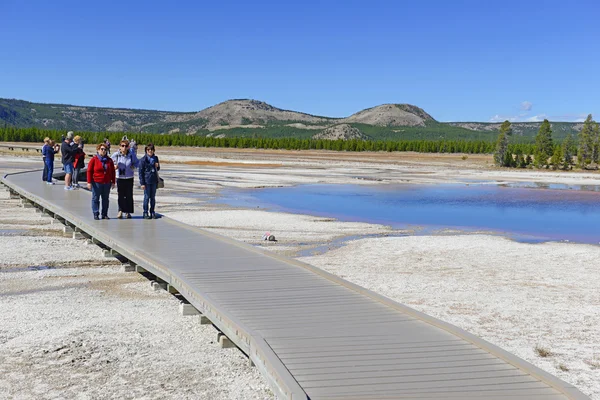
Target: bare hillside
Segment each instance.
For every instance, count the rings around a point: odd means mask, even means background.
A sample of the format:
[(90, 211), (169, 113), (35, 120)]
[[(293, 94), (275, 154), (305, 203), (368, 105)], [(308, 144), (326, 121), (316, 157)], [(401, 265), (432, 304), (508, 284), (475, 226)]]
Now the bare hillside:
[(258, 125), (264, 124), (275, 121), (291, 121), (314, 124), (329, 123), (336, 121), (335, 119), (313, 116), (308, 114), (280, 109), (263, 102), (255, 100), (230, 100), (202, 110), (194, 115), (194, 119), (203, 119), (207, 120), (206, 128), (210, 128), (228, 125), (232, 126), (249, 125), (253, 124)]
[[(474, 131), (499, 131), (502, 124), (498, 123), (468, 122), (449, 122), (448, 125), (459, 127)], [(541, 122), (513, 122), (511, 125), (512, 130), (515, 135), (526, 136), (535, 136), (541, 125)], [(551, 125), (553, 132), (561, 137), (569, 133), (574, 134), (582, 130), (583, 124), (581, 123), (559, 122), (552, 122)]]
[(313, 136), (313, 139), (317, 139), (338, 140), (338, 139), (347, 140), (355, 139), (362, 140), (367, 140), (368, 136), (364, 135), (360, 130), (347, 124), (338, 124), (330, 127), (324, 130), (324, 131)]
[(425, 126), (425, 121), (435, 121), (432, 117), (419, 107), (407, 104), (386, 104), (363, 110), (343, 120), (346, 123), (360, 123), (379, 126)]

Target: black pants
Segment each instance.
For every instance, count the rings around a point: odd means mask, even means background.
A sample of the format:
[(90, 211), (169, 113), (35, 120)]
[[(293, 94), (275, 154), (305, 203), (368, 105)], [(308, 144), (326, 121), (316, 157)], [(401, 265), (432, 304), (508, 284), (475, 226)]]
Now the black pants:
[(133, 192), (133, 183), (134, 179), (117, 179), (118, 203), (119, 211), (122, 211), (124, 213), (134, 213)]

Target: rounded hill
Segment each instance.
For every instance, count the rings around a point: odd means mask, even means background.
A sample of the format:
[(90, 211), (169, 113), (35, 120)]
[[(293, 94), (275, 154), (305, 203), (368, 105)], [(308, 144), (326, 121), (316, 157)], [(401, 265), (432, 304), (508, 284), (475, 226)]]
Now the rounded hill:
[(281, 122), (290, 121), (308, 123), (326, 123), (331, 121), (332, 119), (324, 117), (320, 117), (298, 112), (279, 109), (261, 101), (246, 99), (239, 99), (235, 100), (229, 100), (203, 110), (194, 115), (194, 119), (203, 119), (207, 121), (206, 128), (211, 128), (219, 126), (264, 125), (272, 122), (283, 121)]
[(342, 121), (345, 123), (358, 123), (379, 126), (425, 126), (428, 121), (436, 122), (433, 118), (421, 108), (408, 104), (384, 104), (376, 107), (366, 109), (354, 114)]

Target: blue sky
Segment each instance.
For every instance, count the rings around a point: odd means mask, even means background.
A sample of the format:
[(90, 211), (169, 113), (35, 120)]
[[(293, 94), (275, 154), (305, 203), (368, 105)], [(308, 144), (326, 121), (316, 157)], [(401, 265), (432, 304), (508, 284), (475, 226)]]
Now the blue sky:
[(600, 30), (597, 20), (600, 4), (598, 0), (464, 1), (377, 1), (225, 1), (216, 2), (194, 1), (52, 1), (0, 0), (0, 96), (37, 102), (182, 111), (196, 111), (232, 98), (254, 98), (281, 108), (334, 117), (345, 117), (362, 109), (385, 103), (410, 103), (423, 108), (439, 121), (550, 120), (574, 121), (599, 112)]

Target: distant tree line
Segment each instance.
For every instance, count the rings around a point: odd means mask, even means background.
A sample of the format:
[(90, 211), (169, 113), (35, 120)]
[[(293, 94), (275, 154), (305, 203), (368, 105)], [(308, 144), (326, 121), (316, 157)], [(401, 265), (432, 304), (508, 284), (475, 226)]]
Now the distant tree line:
[[(494, 143), (482, 140), (412, 140), (390, 141), (386, 140), (376, 141), (349, 140), (304, 139), (284, 137), (280, 138), (264, 138), (230, 137), (221, 138), (180, 134), (168, 134), (126, 133), (129, 138), (133, 138), (141, 145), (151, 142), (159, 146), (187, 146), (233, 148), (283, 149), (292, 150), (304, 150), (317, 149), (340, 151), (409, 151), (429, 153), (454, 153), (489, 154), (494, 150)], [(59, 142), (66, 131), (52, 130), (44, 130), (36, 128), (17, 128), (8, 126), (0, 129), (0, 141), (25, 142), (42, 142), (45, 137), (49, 137)], [(113, 143), (118, 143), (125, 133), (79, 132), (75, 133), (80, 135), (86, 143), (101, 143), (106, 137)], [(525, 144), (516, 144), (512, 147), (516, 147), (529, 146)]]
[[(270, 138), (227, 137), (223, 138), (209, 137), (200, 135), (98, 132), (75, 132), (89, 144), (97, 144), (107, 138), (113, 143), (118, 143), (124, 134), (136, 140), (140, 146), (150, 142), (160, 146), (182, 146), (301, 150), (366, 151), (410, 151), (426, 153), (446, 153), (493, 154), (495, 162), (498, 166), (519, 168), (536, 167), (571, 169), (574, 164), (574, 156), (578, 154), (579, 166), (586, 168), (598, 164), (600, 139), (598, 125), (589, 115), (580, 134), (578, 146), (570, 134), (561, 144), (555, 144), (552, 139), (552, 130), (547, 119), (540, 127), (535, 143), (513, 143), (511, 123), (507, 120), (503, 123), (496, 143), (484, 140), (402, 140), (398, 141), (388, 140), (375, 141), (351, 140), (336, 140), (282, 137)], [(0, 141), (19, 142), (42, 142), (46, 136), (59, 142), (66, 131), (60, 130), (46, 130), (35, 128), (18, 128), (6, 126), (0, 129)]]
[(500, 132), (497, 139), (494, 152), (495, 165), (503, 167), (523, 168), (534, 166), (538, 168), (571, 170), (575, 164), (575, 156), (577, 160), (577, 166), (583, 169), (597, 169), (600, 156), (600, 135), (599, 124), (595, 122), (590, 114), (585, 121), (577, 142), (570, 133), (561, 144), (553, 141), (551, 123), (546, 118), (542, 123), (537, 134), (533, 145), (519, 146), (521, 145), (511, 146), (510, 142), (512, 135), (511, 123), (507, 120), (501, 125)]

